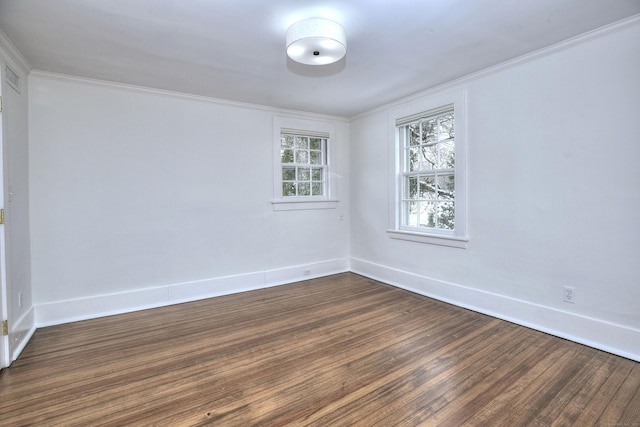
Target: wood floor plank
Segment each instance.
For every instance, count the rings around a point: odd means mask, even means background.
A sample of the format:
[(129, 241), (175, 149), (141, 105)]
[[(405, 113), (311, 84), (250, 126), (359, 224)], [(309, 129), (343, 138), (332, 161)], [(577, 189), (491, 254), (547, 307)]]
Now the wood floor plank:
[(563, 425), (581, 426), (638, 423), (640, 415), (640, 364), (471, 311), (435, 301), (349, 272), (319, 279), (177, 305), (39, 329), (18, 360), (0, 373), (0, 425), (91, 426), (153, 425), (172, 426), (220, 425), (228, 426), (283, 425), (317, 426), (474, 425), (478, 426)]
[(471, 418), (482, 408), (506, 391), (515, 381), (531, 371), (543, 357), (553, 354), (556, 350), (551, 342), (546, 342), (546, 345), (538, 346), (535, 352), (521, 347), (511, 352), (497, 363), (491, 363), (465, 377), (460, 378), (454, 382), (448, 382), (441, 395), (436, 398), (435, 402), (417, 409), (407, 416), (406, 425), (427, 420), (434, 425), (459, 425)]
[[(144, 351), (131, 360), (133, 370), (128, 369), (129, 361), (118, 362), (123, 366), (117, 370), (110, 368), (105, 371), (101, 368), (95, 368), (95, 376), (89, 378), (85, 372), (72, 371), (64, 381), (74, 384), (75, 389), (68, 391), (81, 393), (87, 398), (86, 390), (90, 390), (95, 384), (102, 383), (110, 379), (114, 380), (105, 386), (107, 387), (124, 382), (129, 378), (142, 376), (152, 378), (144, 383), (153, 387), (156, 380), (161, 380), (161, 375), (170, 376), (174, 375), (174, 370), (205, 363), (209, 357), (229, 356), (234, 358), (246, 347), (258, 351), (260, 342), (267, 342), (266, 346), (270, 347), (274, 345), (270, 335), (259, 325), (254, 325), (252, 334), (256, 335), (250, 340), (243, 340), (231, 339), (235, 334), (226, 331), (225, 338), (233, 341), (220, 344), (214, 348), (207, 345), (203, 346), (200, 338), (199, 350), (189, 347), (180, 350), (176, 356), (170, 359), (165, 358), (177, 350), (170, 347), (158, 351), (161, 357), (156, 357), (157, 353)], [(290, 347), (291, 336), (286, 330), (280, 329), (275, 332), (279, 339), (285, 341), (284, 345)], [(43, 393), (41, 400), (50, 401), (52, 393)], [(335, 322), (335, 315), (333, 318), (318, 320), (325, 323)], [(369, 306), (364, 301), (359, 310), (369, 310)], [(197, 336), (190, 336), (188, 341), (185, 345), (193, 341), (198, 342)], [(222, 358), (223, 369), (228, 369), (230, 365)], [(343, 311), (337, 315), (341, 316), (348, 316), (352, 313)], [(244, 335), (246, 328), (238, 328), (238, 333)], [(317, 328), (318, 321), (310, 325)], [(386, 304), (386, 299), (378, 301)], [(310, 328), (308, 323), (302, 327)], [(101, 392), (99, 387), (97, 393)], [(85, 378), (84, 382), (80, 381)]]
[[(56, 382), (56, 376), (49, 376), (60, 369), (66, 369), (68, 364), (73, 364), (73, 372), (78, 378), (66, 378), (59, 380), (65, 385), (70, 379), (76, 384), (84, 375), (83, 369), (89, 369), (94, 376), (101, 376), (103, 372), (107, 374), (112, 373), (122, 374), (130, 364), (136, 368), (145, 357), (150, 356), (164, 364), (171, 364), (171, 358), (178, 359), (183, 363), (201, 354), (207, 354), (214, 344), (218, 351), (229, 346), (237, 351), (236, 344), (253, 345), (256, 339), (264, 340), (271, 334), (276, 334), (282, 338), (287, 336), (286, 324), (291, 324), (290, 316), (298, 313), (284, 314), (279, 321), (257, 314), (252, 322), (238, 322), (233, 325), (234, 330), (226, 328), (211, 331), (206, 325), (194, 330), (190, 323), (185, 326), (192, 330), (187, 336), (175, 336), (171, 328), (167, 328), (163, 335), (157, 336), (150, 341), (146, 332), (141, 330), (142, 338), (130, 340), (113, 335), (119, 345), (100, 346), (86, 351), (86, 346), (74, 346), (75, 352), (64, 349), (52, 359), (47, 358), (39, 359), (37, 366), (32, 369), (34, 376), (46, 376)], [(334, 309), (330, 303), (323, 309), (317, 308), (316, 313), (323, 322), (333, 321), (322, 317)], [(366, 298), (360, 297), (361, 304), (356, 309), (363, 311), (370, 310)], [(354, 315), (345, 309), (341, 315), (348, 316)], [(373, 303), (378, 304), (386, 302), (379, 297)], [(48, 389), (55, 389), (55, 383), (47, 383)], [(318, 323), (310, 325), (307, 320), (307, 328), (318, 327)], [(30, 388), (25, 386), (24, 393), (29, 394)], [(23, 367), (16, 363), (15, 369), (19, 370)], [(67, 358), (71, 354), (75, 355), (73, 359)], [(75, 331), (69, 331), (76, 338)], [(181, 353), (188, 354), (188, 360)], [(147, 363), (154, 363), (154, 360), (148, 360)], [(127, 341), (126, 347), (122, 342)], [(19, 391), (15, 388), (14, 393)]]
[[(636, 390), (629, 402), (624, 408), (618, 422), (619, 423), (627, 425), (633, 425), (633, 423), (640, 424), (639, 419), (640, 421), (640, 387), (636, 387)], [(636, 385), (640, 380), (640, 368), (636, 367), (630, 376), (633, 377), (631, 382)]]
[[(545, 407), (549, 400), (554, 398), (557, 394), (557, 389), (570, 377), (575, 374), (574, 363), (584, 363), (587, 357), (577, 348), (568, 348), (560, 346), (552, 362), (546, 358), (536, 358), (535, 365), (531, 366), (526, 374), (511, 378), (512, 384), (508, 384), (502, 391), (507, 398), (503, 401), (504, 405), (496, 406), (490, 416), (486, 418), (487, 425), (525, 425), (536, 417)], [(474, 424), (483, 417), (482, 411), (475, 414)]]
[[(351, 369), (358, 363), (353, 361), (363, 353), (369, 354), (372, 349), (386, 350), (380, 343), (389, 332), (395, 335), (397, 341), (404, 340), (406, 336), (414, 335), (424, 316), (413, 323), (408, 323), (408, 318), (398, 319), (398, 324), (390, 321), (384, 324), (382, 328), (374, 330), (375, 335), (364, 334), (364, 328), (358, 337), (351, 338), (349, 343), (335, 343), (330, 346), (312, 344), (311, 352), (303, 352), (296, 358), (285, 361), (281, 361), (274, 367), (285, 372), (273, 371), (274, 381), (267, 381), (268, 390), (274, 386), (280, 386), (281, 382), (292, 384), (292, 388), (301, 385), (294, 380), (301, 377), (308, 384), (302, 384), (306, 389), (318, 382), (321, 374), (327, 370), (334, 375), (342, 373), (341, 367), (346, 364), (350, 364)], [(264, 382), (263, 374), (250, 373), (250, 378), (245, 378), (243, 384), (251, 383), (252, 390), (261, 390), (260, 384), (255, 386), (254, 382)], [(271, 400), (268, 396), (252, 394), (252, 398), (260, 397), (254, 401), (253, 408), (257, 407), (266, 400)], [(298, 400), (302, 394), (289, 390), (286, 394)], [(268, 370), (260, 369), (256, 372), (269, 372), (274, 366), (267, 366)], [(218, 408), (237, 415), (231, 408)], [(320, 400), (318, 395), (313, 394), (315, 401)], [(438, 324), (439, 329), (447, 326)], [(240, 401), (235, 405), (241, 405), (245, 403)], [(345, 374), (341, 374), (344, 383)], [(329, 391), (332, 387), (326, 387)], [(256, 410), (261, 413), (261, 409)]]
[[(493, 322), (478, 328), (467, 336), (468, 341), (456, 340), (439, 349), (414, 358), (404, 369), (394, 369), (378, 380), (360, 388), (331, 405), (325, 407), (307, 419), (315, 425), (372, 425), (380, 421), (382, 425), (394, 425), (387, 416), (392, 413), (406, 414), (407, 405), (417, 400), (424, 401), (424, 393), (435, 389), (451, 377), (450, 367), (456, 366), (456, 362), (449, 357), (454, 354), (468, 354), (469, 358), (484, 364), (488, 353), (501, 352), (493, 342), (483, 347), (478, 351), (479, 344), (487, 342), (493, 334), (501, 330)], [(509, 335), (515, 340), (519, 337)], [(507, 324), (502, 322), (502, 326)]]
[(624, 426), (628, 425), (632, 426), (640, 422), (640, 418), (631, 418), (639, 413), (637, 396), (640, 388), (638, 383), (640, 380), (638, 366), (634, 364), (620, 386), (616, 391), (611, 401), (603, 411), (598, 420), (600, 424), (607, 425)]
[[(609, 365), (603, 363), (610, 355), (591, 349), (585, 349), (592, 354), (588, 361), (578, 367), (577, 371), (566, 380), (556, 394), (552, 396), (546, 407), (540, 409), (533, 419), (531, 425), (573, 425), (592, 399), (591, 391), (599, 389), (617, 366), (613, 364)], [(548, 390), (547, 394), (551, 395), (552, 391)]]

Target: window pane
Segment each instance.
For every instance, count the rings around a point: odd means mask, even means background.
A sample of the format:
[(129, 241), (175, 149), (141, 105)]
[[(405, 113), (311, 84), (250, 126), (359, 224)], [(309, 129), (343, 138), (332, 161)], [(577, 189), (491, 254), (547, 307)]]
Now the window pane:
[(314, 182), (313, 184), (312, 182), (312, 195), (323, 195), (323, 184)]
[(405, 198), (413, 199), (417, 199), (418, 189), (418, 178), (414, 176), (410, 176), (406, 178), (405, 185)]
[(295, 148), (300, 149), (308, 149), (309, 147), (309, 138), (307, 137), (297, 136), (299, 137), (295, 137)]
[(311, 194), (310, 189), (310, 183), (306, 182), (307, 183), (301, 182), (299, 183), (298, 184), (298, 195), (301, 196), (307, 196)]
[(290, 135), (286, 135), (282, 137), (281, 138), (281, 146), (284, 148), (291, 148), (293, 147), (294, 137)]
[(438, 204), (438, 228), (442, 229), (453, 230), (455, 225), (455, 221), (454, 202), (442, 202)]
[(438, 166), (439, 169), (454, 168), (455, 166), (455, 143), (453, 139), (449, 139), (441, 142), (442, 143), (438, 144), (440, 152), (440, 156)]
[(285, 149), (281, 150), (281, 162), (284, 163), (293, 163), (294, 157), (294, 151), (290, 149)]
[(432, 119), (427, 121), (421, 122), (422, 126), (422, 144), (432, 143), (437, 141), (437, 119)]
[(436, 144), (431, 146), (422, 147), (420, 152), (421, 168), (420, 170), (432, 170), (436, 168), (437, 160), (437, 148)]
[(435, 203), (431, 202), (421, 202), (420, 207), (419, 226), (424, 227), (435, 228)]
[(452, 138), (454, 138), (454, 118), (453, 114), (448, 114), (440, 118), (440, 122), (439, 135), (438, 139), (441, 140)]
[(419, 124), (413, 124), (408, 126), (408, 130), (407, 134), (408, 140), (408, 145), (412, 146), (417, 145), (420, 143), (420, 128)]
[(322, 148), (321, 139), (322, 138), (310, 138), (310, 148), (313, 150), (319, 150)]
[(405, 216), (405, 225), (411, 227), (418, 227), (418, 214), (417, 216), (418, 208), (418, 202), (404, 202)]
[(435, 177), (431, 176), (424, 177), (423, 175), (420, 180), (420, 199), (435, 200), (436, 198)]
[(451, 175), (442, 175), (438, 176), (437, 182), (438, 188), (438, 197), (441, 199), (448, 199), (453, 200), (455, 197), (455, 177), (452, 173)]
[(420, 170), (420, 163), (419, 150), (421, 150), (417, 147), (413, 147), (408, 149), (407, 156), (408, 156), (407, 160), (408, 164), (408, 171), (416, 171)]
[(287, 182), (283, 183), (283, 196), (295, 196), (295, 184), (291, 182)]
[(310, 169), (308, 168), (298, 168), (298, 175), (297, 179), (300, 181), (310, 181)]
[(309, 162), (309, 153), (306, 151), (296, 151), (295, 156), (295, 162), (299, 164), (308, 164)]
[(291, 181), (295, 180), (295, 168), (291, 167), (283, 167), (282, 170), (282, 177), (283, 181)]
[(322, 168), (312, 168), (312, 180), (315, 181), (323, 181), (323, 177)]
[(313, 164), (322, 164), (322, 152), (320, 151), (310, 151), (310, 163)]

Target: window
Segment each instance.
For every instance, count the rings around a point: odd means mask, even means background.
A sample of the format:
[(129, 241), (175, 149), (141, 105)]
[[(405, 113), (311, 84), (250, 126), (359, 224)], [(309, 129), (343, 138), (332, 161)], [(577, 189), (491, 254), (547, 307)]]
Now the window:
[(398, 122), (401, 151), (401, 176), (400, 227), (406, 229), (414, 229), (455, 230), (455, 124), (453, 105), (449, 105), (439, 110), (425, 112), (424, 117), (404, 119)]
[(393, 172), (391, 193), (393, 197), (391, 210), (392, 222), (389, 232), (391, 237), (414, 241), (459, 247), (465, 247), (468, 240), (466, 234), (465, 165), (465, 135), (464, 92), (445, 96), (440, 96), (420, 104), (395, 111), (390, 117), (390, 126), (393, 130), (392, 145)]
[(273, 204), (275, 210), (336, 208), (337, 204), (335, 197), (336, 185), (331, 169), (335, 162), (331, 145), (334, 138), (335, 128), (333, 124), (319, 121), (284, 117), (275, 117), (274, 122), (274, 197)]
[(308, 132), (286, 129), (281, 129), (280, 150), (282, 181), (282, 198), (305, 196), (324, 196), (325, 190), (327, 166), (326, 157), (326, 150), (328, 134), (312, 134)]

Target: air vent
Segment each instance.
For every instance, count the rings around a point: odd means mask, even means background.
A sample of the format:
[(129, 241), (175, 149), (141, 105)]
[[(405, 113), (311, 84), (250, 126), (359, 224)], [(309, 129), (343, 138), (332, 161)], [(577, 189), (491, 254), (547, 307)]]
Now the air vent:
[(9, 66), (6, 66), (6, 79), (7, 83), (19, 93), (20, 93), (21, 89), (20, 88), (20, 79), (19, 75), (14, 72)]

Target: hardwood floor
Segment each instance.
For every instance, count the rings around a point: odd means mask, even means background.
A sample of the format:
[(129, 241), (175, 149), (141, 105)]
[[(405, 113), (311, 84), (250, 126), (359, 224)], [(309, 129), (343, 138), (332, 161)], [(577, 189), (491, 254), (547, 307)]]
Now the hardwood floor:
[(126, 426), (130, 425), (190, 426), (208, 424), (230, 426), (262, 425), (365, 426), (552, 426), (640, 426), (640, 363), (430, 299), (349, 273), (282, 286), (173, 306), (39, 329), (19, 359), (0, 373), (0, 425)]

